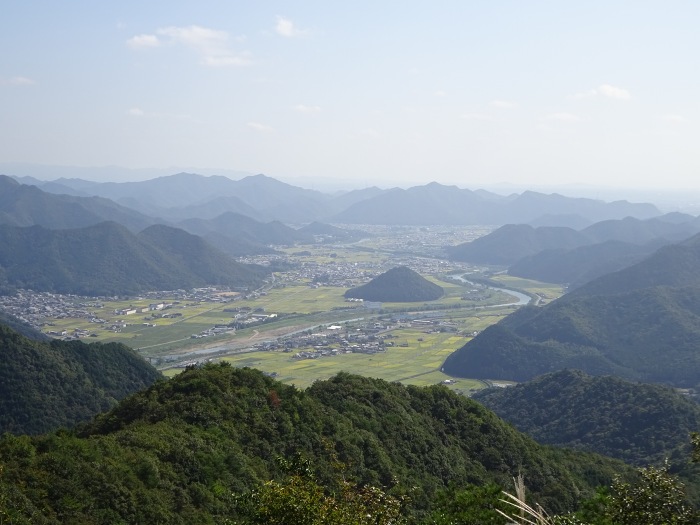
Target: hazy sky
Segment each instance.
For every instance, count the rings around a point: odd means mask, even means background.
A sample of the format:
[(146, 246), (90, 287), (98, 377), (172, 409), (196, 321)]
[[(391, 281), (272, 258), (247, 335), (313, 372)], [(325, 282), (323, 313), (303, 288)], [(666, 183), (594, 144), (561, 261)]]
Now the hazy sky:
[(434, 181), (470, 188), (498, 182), (538, 185), (576, 183), (616, 186), (700, 188), (700, 1), (410, 1), (257, 1), (253, 0), (73, 1), (3, 0), (0, 29), (0, 162), (93, 166), (218, 168), (263, 173), (277, 178), (328, 177), (353, 186), (421, 184)]

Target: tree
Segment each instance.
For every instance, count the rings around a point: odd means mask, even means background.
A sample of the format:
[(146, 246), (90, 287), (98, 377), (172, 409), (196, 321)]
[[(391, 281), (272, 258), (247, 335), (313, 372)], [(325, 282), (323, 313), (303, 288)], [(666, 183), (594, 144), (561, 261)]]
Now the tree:
[(337, 480), (338, 489), (332, 493), (315, 479), (308, 462), (296, 457), (291, 461), (281, 459), (282, 466), (293, 473), (281, 481), (269, 481), (253, 492), (240, 499), (238, 509), (244, 517), (241, 523), (272, 525), (399, 525), (405, 522), (402, 516), (402, 500), (387, 494), (381, 489), (369, 486), (361, 487), (342, 478)]
[(697, 523), (698, 516), (686, 503), (683, 486), (676, 478), (669, 474), (666, 467), (659, 468), (651, 466), (646, 468), (639, 469), (639, 480), (634, 483), (623, 482), (619, 478), (614, 481), (612, 489), (612, 497), (607, 511), (608, 515), (616, 525), (692, 525)]
[(454, 524), (467, 525), (505, 525), (506, 519), (495, 509), (508, 510), (501, 500), (503, 493), (501, 487), (493, 482), (482, 486), (471, 485), (458, 489), (451, 489), (440, 494), (437, 504), (438, 510), (432, 514), (431, 520), (434, 525), (450, 525)]

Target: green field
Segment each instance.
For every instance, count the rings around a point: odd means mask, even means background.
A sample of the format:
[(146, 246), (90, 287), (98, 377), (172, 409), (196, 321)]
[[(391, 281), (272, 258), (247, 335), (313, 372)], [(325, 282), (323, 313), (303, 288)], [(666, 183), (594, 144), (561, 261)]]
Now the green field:
[(509, 288), (517, 290), (521, 290), (531, 294), (536, 294), (540, 296), (543, 302), (549, 302), (563, 295), (564, 291), (561, 285), (547, 283), (501, 274), (490, 279), (500, 284), (505, 288)]
[[(439, 383), (449, 377), (439, 371), (444, 359), (455, 350), (467, 342), (468, 338), (446, 333), (428, 334), (416, 329), (403, 329), (395, 332), (397, 346), (388, 348), (385, 352), (370, 355), (353, 353), (315, 359), (293, 359), (294, 354), (299, 350), (287, 353), (279, 351), (250, 353), (231, 356), (222, 359), (239, 367), (254, 367), (269, 373), (276, 373), (276, 378), (282, 381), (303, 388), (320, 379), (326, 379), (342, 371), (415, 385), (427, 385)], [(478, 381), (460, 379), (456, 385), (463, 389), (483, 388), (484, 384)]]
[[(155, 299), (135, 298), (124, 301), (105, 301), (103, 307), (90, 310), (98, 317), (107, 320), (106, 326), (118, 321), (127, 324), (116, 332), (84, 319), (53, 319), (52, 330), (86, 329), (95, 335), (87, 340), (124, 342), (163, 367), (173, 362), (199, 360), (204, 356), (223, 359), (237, 366), (251, 366), (275, 374), (278, 379), (302, 388), (342, 371), (416, 385), (436, 384), (450, 378), (439, 371), (446, 357), (467, 342), (472, 333), (481, 331), (514, 310), (515, 297), (500, 291), (484, 288), (478, 300), (463, 300), (466, 287), (455, 281), (444, 281), (435, 276), (424, 276), (446, 290), (444, 296), (436, 301), (416, 303), (382, 303), (380, 311), (354, 307), (344, 300), (345, 288), (335, 286), (311, 286), (302, 273), (278, 276), (275, 285), (254, 298), (227, 303), (182, 301), (157, 314), (180, 314), (175, 318), (152, 318), (150, 311), (126, 316), (113, 314), (116, 309), (146, 307)], [(392, 331), (396, 345), (378, 354), (347, 354), (300, 360), (292, 357), (301, 347), (291, 352), (258, 350), (254, 344), (273, 340), (286, 334), (303, 330), (319, 330), (325, 325), (357, 322), (361, 324), (381, 318), (386, 319), (393, 315), (412, 319), (439, 316), (457, 329), (459, 333), (425, 333), (418, 329), (399, 328)], [(389, 256), (368, 243), (367, 247), (344, 249), (314, 248), (297, 258), (312, 264), (380, 263)], [(239, 308), (278, 316), (274, 320), (225, 334), (196, 339), (191, 337), (217, 325), (227, 325), (235, 319), (236, 311), (224, 311)], [(550, 300), (562, 294), (561, 287), (498, 274), (492, 279), (504, 287), (521, 290)], [(449, 387), (465, 392), (484, 387), (484, 382), (460, 379)], [(167, 375), (178, 373), (178, 368), (166, 370)], [(293, 253), (302, 249), (286, 250)], [(160, 299), (167, 303), (175, 300)]]

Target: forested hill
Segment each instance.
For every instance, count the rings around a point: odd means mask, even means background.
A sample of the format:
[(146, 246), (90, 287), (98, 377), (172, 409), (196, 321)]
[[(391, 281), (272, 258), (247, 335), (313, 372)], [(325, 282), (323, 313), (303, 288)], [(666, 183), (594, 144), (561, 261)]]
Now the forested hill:
[(611, 376), (593, 377), (579, 371), (565, 370), (543, 376), (511, 388), (493, 388), (477, 393), (474, 398), (541, 443), (572, 447), (615, 457), (636, 465), (661, 464), (667, 459), (676, 464), (688, 462), (690, 433), (700, 430), (700, 404), (667, 387), (628, 381)]
[(70, 427), (112, 407), (129, 394), (149, 386), (162, 375), (129, 347), (115, 343), (108, 344), (58, 341), (47, 342), (31, 340), (0, 323), (0, 433), (33, 434), (46, 432), (62, 427)]
[(74, 293), (84, 295), (100, 295), (131, 294), (149, 290), (168, 290), (209, 285), (257, 286), (267, 273), (262, 267), (240, 264), (209, 245), (200, 238), (178, 229), (162, 225), (154, 225), (135, 235), (124, 227), (112, 222), (105, 222), (90, 227), (66, 230), (51, 230), (38, 226), (23, 228), (0, 224), (0, 289), (14, 287), (62, 293)]
[(0, 325), (3, 325), (7, 328), (9, 328), (30, 339), (37, 341), (42, 341), (46, 342), (51, 341), (51, 337), (43, 333), (39, 330), (33, 327), (27, 323), (8, 313), (0, 311)]
[(281, 458), (305, 457), (315, 478), (332, 492), (343, 480), (380, 487), (409, 497), (403, 514), (414, 517), (429, 512), (441, 487), (496, 482), (505, 488), (511, 485), (513, 476), (523, 472), (532, 496), (554, 512), (573, 507), (597, 485), (607, 484), (615, 473), (626, 473), (625, 466), (608, 459), (538, 445), (479, 404), (439, 386), (420, 388), (344, 374), (301, 391), (249, 369), (235, 369), (226, 365), (212, 365), (190, 370), (130, 397), (76, 434), (62, 433), (34, 439), (20, 439), (5, 435), (0, 441), (4, 469), (0, 484), (7, 506), (23, 516), (41, 516), (41, 523), (221, 523), (226, 521), (260, 523), (245, 519), (250, 508), (240, 507), (241, 495), (260, 488), (263, 482), (286, 477)]
[(430, 301), (438, 299), (444, 294), (444, 290), (438, 285), (429, 281), (408, 267), (396, 267), (378, 276), (365, 285), (351, 289), (345, 292), (344, 296), (348, 298), (357, 298), (370, 301), (391, 302), (411, 302)]
[(700, 286), (700, 233), (680, 243), (662, 247), (653, 254), (639, 263), (616, 272), (608, 274), (588, 283), (574, 291), (570, 296), (575, 297), (586, 295), (608, 295), (629, 292), (655, 286), (674, 287)]
[(681, 244), (662, 247), (654, 255), (635, 265), (592, 281), (542, 308), (530, 307), (522, 308), (486, 330), (448, 357), (444, 365), (446, 372), (458, 376), (525, 381), (546, 373), (567, 368), (577, 368), (594, 375), (615, 375), (629, 379), (662, 383), (682, 387), (700, 386), (700, 356), (697, 343), (700, 339), (700, 235)]

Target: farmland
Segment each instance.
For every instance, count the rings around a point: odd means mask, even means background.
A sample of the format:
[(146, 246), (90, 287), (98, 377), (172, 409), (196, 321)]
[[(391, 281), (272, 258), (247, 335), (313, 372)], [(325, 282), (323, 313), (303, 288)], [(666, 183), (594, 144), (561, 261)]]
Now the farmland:
[[(186, 365), (211, 359), (224, 359), (237, 366), (253, 366), (303, 388), (315, 380), (330, 377), (340, 370), (418, 385), (431, 384), (450, 379), (439, 371), (443, 360), (477, 333), (512, 311), (520, 299), (495, 288), (452, 279), (451, 275), (485, 275), (502, 286), (548, 300), (562, 293), (557, 287), (502, 275), (489, 275), (488, 270), (449, 262), (439, 257), (426, 257), (424, 253), (438, 253), (446, 239), (437, 230), (401, 230), (348, 246), (309, 245), (281, 249), (277, 255), (244, 261), (269, 264), (271, 259), (281, 260), (289, 270), (274, 273), (262, 289), (245, 293), (211, 288), (188, 291), (156, 292), (139, 297), (117, 298), (62, 298), (53, 294), (33, 300), (31, 311), (41, 310), (42, 305), (53, 304), (41, 321), (42, 330), (58, 336), (122, 342), (136, 349), (169, 375)], [(350, 303), (342, 296), (348, 288), (361, 284), (397, 265), (407, 265), (444, 289), (442, 298), (424, 303), (390, 303), (372, 304)], [(378, 352), (353, 343), (358, 334), (374, 334), (376, 325), (382, 326)], [(461, 380), (450, 387), (464, 391), (482, 387), (482, 382)], [(318, 352), (311, 358), (294, 357), (304, 352)], [(453, 243), (454, 231), (445, 233)], [(463, 231), (462, 236), (481, 234)], [(318, 348), (326, 348), (323, 356)]]

